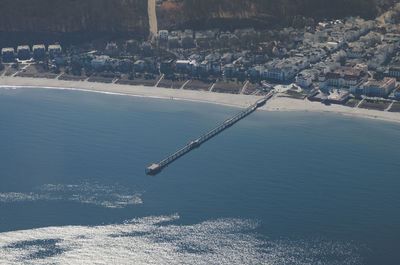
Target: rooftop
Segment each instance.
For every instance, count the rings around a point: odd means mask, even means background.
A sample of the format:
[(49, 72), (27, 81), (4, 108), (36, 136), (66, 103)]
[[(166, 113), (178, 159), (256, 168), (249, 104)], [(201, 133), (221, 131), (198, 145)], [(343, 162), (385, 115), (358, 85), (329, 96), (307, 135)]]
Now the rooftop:
[(396, 82), (396, 79), (392, 78), (384, 78), (384, 79), (379, 81), (377, 80), (370, 80), (364, 84), (366, 85), (364, 86), (375, 86), (379, 87), (386, 88), (392, 85)]

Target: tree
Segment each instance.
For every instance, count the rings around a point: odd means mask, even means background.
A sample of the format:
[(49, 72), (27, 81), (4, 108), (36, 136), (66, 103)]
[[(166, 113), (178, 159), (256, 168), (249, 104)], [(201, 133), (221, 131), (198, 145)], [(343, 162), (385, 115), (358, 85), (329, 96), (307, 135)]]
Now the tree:
[(71, 71), (73, 75), (75, 75), (80, 76), (82, 73), (82, 67), (79, 61), (77, 60), (73, 60), (71, 63)]

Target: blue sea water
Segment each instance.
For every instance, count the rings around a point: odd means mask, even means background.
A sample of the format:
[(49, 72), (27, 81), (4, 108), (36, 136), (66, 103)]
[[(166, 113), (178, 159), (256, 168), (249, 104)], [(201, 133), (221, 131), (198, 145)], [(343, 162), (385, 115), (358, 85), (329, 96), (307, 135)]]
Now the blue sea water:
[(0, 88), (0, 264), (66, 264), (104, 263), (137, 264), (396, 264), (400, 258), (400, 124), (327, 114), (271, 112), (258, 111), (174, 163), (157, 176), (145, 176), (144, 169), (240, 110), (230, 107), (173, 100), (150, 99), (62, 90)]

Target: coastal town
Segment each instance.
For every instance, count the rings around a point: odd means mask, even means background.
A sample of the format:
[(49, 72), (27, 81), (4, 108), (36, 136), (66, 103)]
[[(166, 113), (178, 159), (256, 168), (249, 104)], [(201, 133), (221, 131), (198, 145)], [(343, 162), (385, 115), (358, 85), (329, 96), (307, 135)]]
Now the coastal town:
[(155, 29), (156, 33), (149, 40), (123, 39), (108, 41), (95, 41), (78, 45), (65, 46), (61, 43), (31, 44), (21, 43), (14, 47), (1, 47), (0, 77), (41, 78), (58, 80), (139, 86), (186, 90), (225, 94), (264, 96), (273, 91), (278, 91), (280, 97), (319, 102), (326, 105), (337, 104), (353, 108), (359, 108), (393, 112), (400, 112), (400, 88), (397, 82), (400, 78), (400, 2), (374, 20), (367, 20), (357, 17), (321, 21), (313, 24), (302, 20), (294, 27), (270, 30), (261, 30), (250, 28), (229, 31), (217, 29), (203, 30), (173, 30)]
[(305, 264), (384, 265), (399, 264), (400, 212), (400, 0), (0, 0), (0, 265), (92, 265), (182, 265), (292, 265)]

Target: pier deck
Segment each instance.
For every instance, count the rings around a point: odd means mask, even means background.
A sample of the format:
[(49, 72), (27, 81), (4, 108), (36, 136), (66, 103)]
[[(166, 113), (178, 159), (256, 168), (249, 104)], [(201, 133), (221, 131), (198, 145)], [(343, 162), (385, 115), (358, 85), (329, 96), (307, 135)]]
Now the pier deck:
[(167, 166), (180, 157), (184, 155), (194, 149), (198, 147), (202, 144), (226, 129), (230, 127), (237, 122), (249, 115), (253, 112), (258, 108), (263, 105), (273, 96), (273, 92), (270, 92), (269, 94), (244, 110), (232, 117), (226, 120), (217, 126), (213, 129), (197, 138), (186, 145), (172, 154), (160, 161), (151, 165), (146, 168), (145, 173), (149, 175), (155, 175), (159, 173), (163, 168)]

